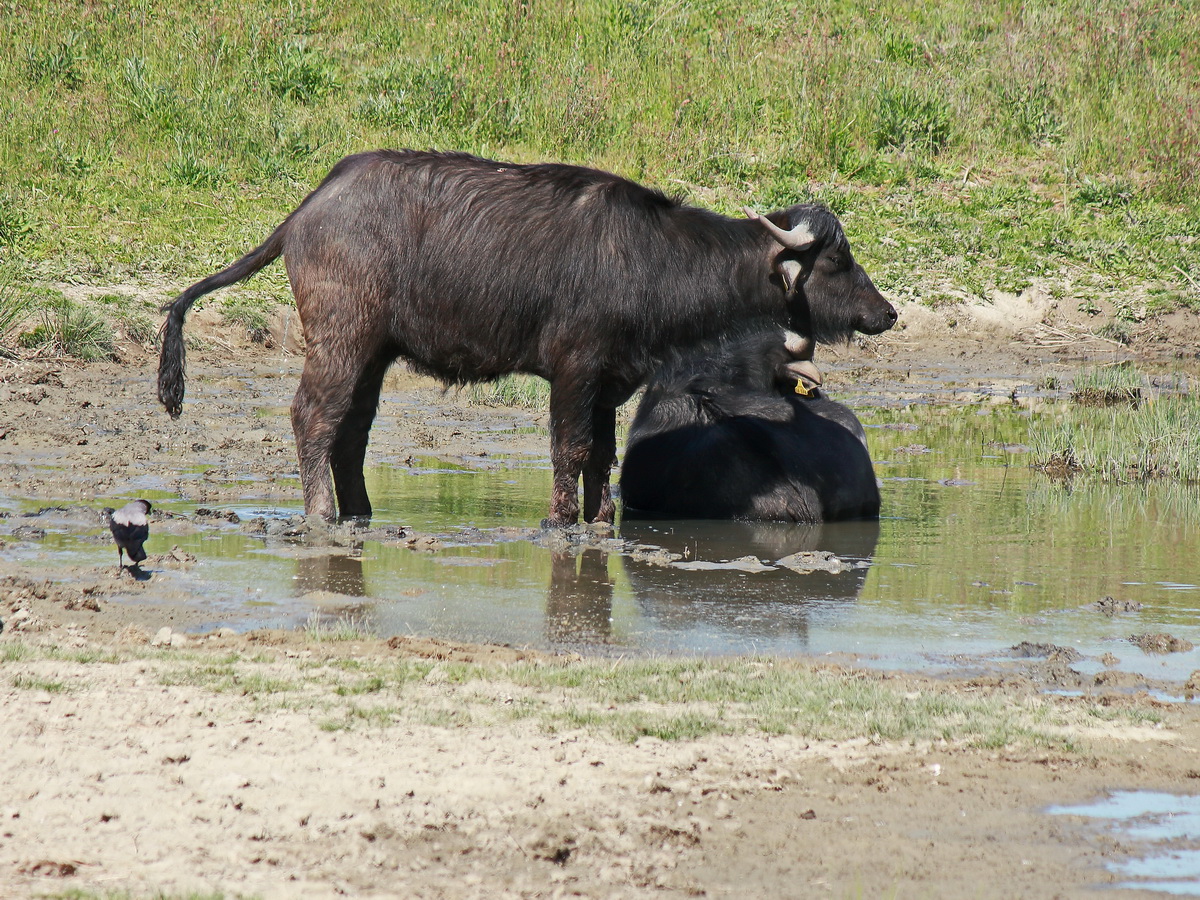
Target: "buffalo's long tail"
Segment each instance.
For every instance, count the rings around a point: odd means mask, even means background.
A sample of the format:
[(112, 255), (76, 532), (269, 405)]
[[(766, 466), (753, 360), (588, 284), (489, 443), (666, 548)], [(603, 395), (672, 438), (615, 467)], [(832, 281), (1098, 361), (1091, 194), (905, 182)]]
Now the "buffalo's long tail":
[(180, 416), (185, 389), (185, 348), (183, 329), (185, 317), (192, 304), (200, 297), (249, 277), (279, 257), (283, 251), (285, 230), (288, 223), (286, 219), (267, 240), (226, 268), (202, 280), (185, 290), (171, 303), (161, 309), (168, 314), (161, 330), (161, 349), (158, 376), (158, 396), (171, 418)]

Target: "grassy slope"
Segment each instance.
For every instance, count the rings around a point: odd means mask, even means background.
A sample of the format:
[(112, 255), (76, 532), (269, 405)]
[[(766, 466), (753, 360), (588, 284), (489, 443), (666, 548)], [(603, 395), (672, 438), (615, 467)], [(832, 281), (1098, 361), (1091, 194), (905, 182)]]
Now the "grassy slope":
[[(360, 0), (330, 6), (292, 2), (7, 2), (0, 7), (0, 263), (16, 293), (64, 280), (93, 286), (148, 285), (164, 296), (219, 267), (266, 235), (340, 156), (377, 145), (452, 148), (519, 160), (553, 159), (604, 166), (731, 213), (747, 202), (765, 208), (818, 197), (842, 214), (861, 257), (886, 292), (931, 303), (1039, 282), (1073, 302), (1128, 321), (1182, 304), (1200, 307), (1200, 120), (1200, 8), (1191, 3), (1072, 0), (1057, 4), (884, 2), (870, 8), (851, 2), (577, 0), (504, 4), (411, 0), (383, 14)], [(279, 267), (255, 279), (252, 297), (287, 298)]]

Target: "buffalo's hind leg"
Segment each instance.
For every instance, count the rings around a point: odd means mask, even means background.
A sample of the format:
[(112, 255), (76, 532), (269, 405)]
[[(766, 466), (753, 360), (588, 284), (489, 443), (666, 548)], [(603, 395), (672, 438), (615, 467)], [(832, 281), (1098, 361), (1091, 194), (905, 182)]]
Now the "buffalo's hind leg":
[(365, 485), (364, 466), (370, 429), (376, 415), (383, 380), (392, 359), (385, 355), (380, 355), (370, 362), (360, 374), (350, 406), (343, 418), (332, 448), (330, 461), (340, 518), (370, 519), (372, 509)]
[[(327, 343), (313, 341), (307, 348), (306, 359), (299, 386), (292, 405), (291, 414), (299, 461), (299, 472), (304, 494), (306, 515), (319, 516), (331, 522), (336, 516), (332, 470), (334, 453), (343, 432), (343, 424), (359, 393), (359, 385), (365, 366), (360, 355), (341, 347), (331, 347)], [(365, 500), (365, 486), (361, 494)], [(365, 434), (363, 448), (365, 454)]]
[(615, 426), (616, 412), (614, 408), (595, 406), (592, 413), (592, 436), (591, 447), (583, 469), (584, 504), (583, 509), (584, 521), (614, 523), (615, 507), (611, 494), (611, 470), (615, 460), (616, 448)]

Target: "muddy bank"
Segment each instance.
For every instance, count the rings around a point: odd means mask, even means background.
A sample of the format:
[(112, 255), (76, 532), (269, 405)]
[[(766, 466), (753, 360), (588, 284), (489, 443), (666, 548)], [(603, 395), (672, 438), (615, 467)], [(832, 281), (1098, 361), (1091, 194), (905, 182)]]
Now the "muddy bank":
[[(1195, 703), (1163, 702), (1153, 681), (1086, 674), (1056, 646), (1017, 647), (1000, 663), (962, 658), (957, 676), (939, 679), (795, 661), (840, 681), (892, 685), (904, 696), (989, 697), (1088, 711), (1095, 723), (1052, 751), (1021, 742), (984, 750), (946, 741), (888, 742), (868, 733), (849, 740), (757, 733), (626, 743), (582, 729), (547, 730), (534, 719), (496, 715), (523, 703), (564, 703), (561, 694), (515, 686), (505, 672), (512, 665), (572, 666), (574, 656), (408, 635), (382, 641), (362, 633), (331, 642), (311, 628), (245, 629), (240, 596), (198, 608), (182, 585), (203, 566), (193, 553), (171, 549), (172, 537), (248, 535), (290, 559), (376, 540), (418, 555), (448, 536), (409, 528), (401, 512), (366, 531), (312, 528), (303, 519), (287, 407), (298, 376), (299, 357), (218, 334), (189, 360), (189, 395), (183, 419), (172, 423), (153, 401), (153, 357), (145, 348), (127, 347), (119, 364), (34, 360), (0, 364), (0, 619), (0, 739), (9, 749), (0, 780), (0, 894), (30, 897), (75, 888), (140, 896), (206, 891), (259, 896), (829, 896), (1075, 897), (1122, 879), (1104, 863), (1141, 852), (1131, 841), (1073, 818), (1050, 818), (1046, 805), (1084, 802), (1115, 788), (1195, 792), (1200, 726)], [(1057, 348), (1052, 331), (976, 330), (955, 341), (915, 321), (908, 329), (862, 346), (830, 349), (823, 360), (832, 388), (892, 400), (1031, 399), (1075, 368), (1083, 342)], [(427, 381), (400, 372), (389, 377), (369, 453), (380, 464), (402, 466), (414, 456), (435, 456), (466, 467), (496, 467), (547, 456), (544, 413), (473, 405)], [(156, 548), (143, 578), (117, 569), (116, 549), (100, 524), (98, 508), (140, 495), (186, 501), (191, 513), (155, 517)], [(356, 612), (349, 595), (313, 592), (310, 601), (333, 619)], [(464, 686), (453, 677), (457, 663), (484, 665), (493, 676)], [(391, 666), (431, 666), (401, 687), (387, 686)], [(84, 546), (65, 559), (53, 551), (60, 533)], [(280, 514), (257, 521), (230, 510), (269, 506)], [(1115, 359), (1127, 349), (1095, 344), (1091, 359)], [(516, 527), (504, 539), (541, 541), (535, 529)], [(614, 538), (597, 532), (577, 539), (601, 544)], [(1162, 360), (1182, 351), (1166, 337)], [(1137, 713), (1110, 722), (1105, 710)]]
[[(1081, 897), (1122, 879), (1106, 865), (1146, 850), (1078, 818), (1050, 817), (1046, 805), (1084, 803), (1113, 789), (1189, 792), (1196, 777), (1200, 727), (1195, 705), (1161, 704), (1144, 693), (1110, 699), (1148, 718), (1144, 724), (1096, 719), (1077, 733), (1071, 750), (1022, 746), (984, 750), (946, 741), (889, 742), (867, 735), (847, 741), (754, 732), (666, 742), (646, 737), (631, 744), (582, 730), (551, 729), (507, 713), (516, 704), (556, 705), (567, 698), (511, 684), (508, 665), (573, 666), (572, 658), (418, 638), (318, 640), (303, 631), (189, 634), (128, 625), (110, 636), (84, 608), (82, 618), (0, 636), (0, 738), (8, 749), (0, 787), (0, 892), (15, 897), (79, 888), (144, 896), (200, 891), (252, 896), (607, 897), (882, 895), (897, 892), (936, 897)], [(874, 681), (903, 695), (992, 696), (1027, 703), (1031, 685), (1018, 678), (949, 682), (825, 667), (824, 678)], [(449, 666), (483, 665), (484, 680), (459, 681)], [(395, 673), (416, 664), (430, 666), (395, 687)], [(1084, 700), (1059, 697), (1041, 701), (1065, 709)]]

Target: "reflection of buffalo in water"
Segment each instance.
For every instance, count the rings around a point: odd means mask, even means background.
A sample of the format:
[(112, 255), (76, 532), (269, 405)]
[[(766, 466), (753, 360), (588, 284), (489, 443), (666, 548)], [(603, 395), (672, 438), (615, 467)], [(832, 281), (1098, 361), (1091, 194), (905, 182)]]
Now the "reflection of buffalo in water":
[(731, 568), (685, 569), (625, 556), (625, 570), (643, 613), (664, 627), (675, 630), (699, 628), (716, 632), (719, 639), (736, 643), (747, 637), (779, 635), (806, 637), (811, 617), (857, 600), (869, 570), (862, 563), (871, 561), (879, 536), (879, 520), (803, 525), (785, 523), (698, 521), (644, 522), (626, 520), (621, 527), (622, 538), (684, 555), (687, 561), (724, 562), (751, 556), (773, 566), (776, 561), (800, 552), (828, 551), (847, 564), (841, 571), (812, 571), (804, 575), (784, 567), (753, 573)]
[(625, 516), (643, 516), (820, 522), (877, 516), (881, 500), (863, 429), (852, 410), (823, 396), (797, 397), (797, 380), (821, 380), (811, 362), (812, 344), (781, 330), (769, 330), (719, 344), (707, 352), (691, 354), (662, 369), (648, 387), (630, 429), (620, 479)]
[(298, 596), (313, 592), (327, 592), (341, 594), (351, 597), (363, 597), (366, 593), (362, 558), (341, 553), (321, 553), (313, 556), (302, 556), (297, 559), (296, 592)]
[(553, 642), (568, 644), (580, 643), (591, 644), (608, 642), (611, 632), (613, 581), (610, 575), (608, 552), (589, 547), (577, 555), (567, 551), (552, 552), (551, 575), (546, 610), (547, 635)]

